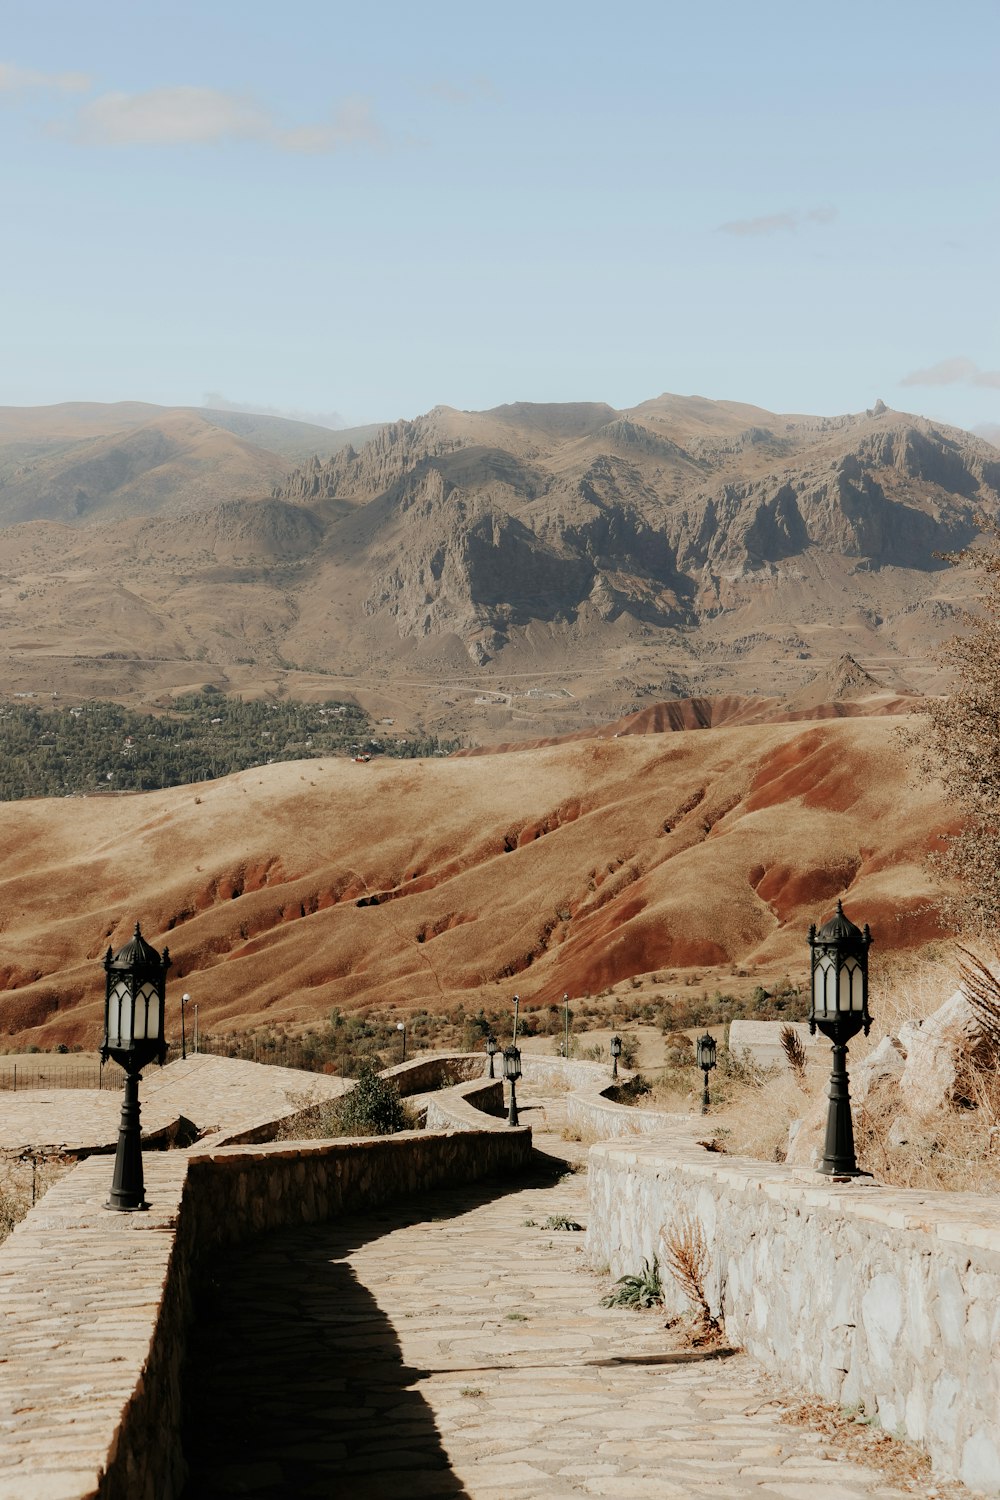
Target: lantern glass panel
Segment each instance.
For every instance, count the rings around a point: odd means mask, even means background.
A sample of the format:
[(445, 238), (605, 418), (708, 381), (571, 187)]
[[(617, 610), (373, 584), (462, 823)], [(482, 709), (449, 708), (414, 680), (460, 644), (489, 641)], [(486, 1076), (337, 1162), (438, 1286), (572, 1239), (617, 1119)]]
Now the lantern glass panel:
[(107, 1007), (107, 1046), (118, 1049), (128, 1049), (132, 1043), (133, 1006), (131, 992), (125, 980), (119, 980), (114, 986), (109, 997)]
[(146, 982), (139, 989), (135, 999), (133, 1032), (135, 1041), (158, 1040), (160, 1034), (159, 1017), (159, 996), (157, 988), (154, 984)]
[(863, 972), (857, 960), (853, 958), (847, 958), (841, 969), (839, 979), (839, 1007), (841, 1011), (855, 1011), (859, 1012), (863, 1009), (864, 993)]
[(837, 980), (835, 959), (828, 953), (823, 953), (818, 960), (813, 972), (813, 1008), (816, 1016), (823, 1017), (837, 1014)]

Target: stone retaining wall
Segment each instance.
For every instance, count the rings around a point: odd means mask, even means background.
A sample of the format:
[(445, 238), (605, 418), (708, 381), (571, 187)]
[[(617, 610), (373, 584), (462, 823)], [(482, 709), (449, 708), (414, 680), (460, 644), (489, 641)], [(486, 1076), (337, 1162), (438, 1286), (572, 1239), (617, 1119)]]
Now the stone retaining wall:
[(688, 1217), (703, 1233), (708, 1252), (705, 1285), (714, 1312), (723, 1312), (728, 1336), (787, 1384), (846, 1406), (859, 1404), (887, 1430), (899, 1430), (925, 1446), (938, 1470), (993, 1495), (1000, 1495), (1000, 1367), (994, 1353), (1000, 1341), (1000, 1209), (987, 1197), (854, 1185), (833, 1185), (812, 1172), (709, 1153), (694, 1142), (698, 1124), (676, 1122), (655, 1140), (597, 1144), (589, 1155), (591, 1208), (587, 1247), (594, 1264), (607, 1264), (615, 1276), (639, 1271), (644, 1258), (659, 1256), (668, 1307), (685, 1312), (691, 1307), (667, 1272), (660, 1235)]
[(426, 1128), (434, 1131), (507, 1128), (504, 1112), (504, 1089), (502, 1081), (479, 1078), (427, 1097)]
[(319, 1221), (411, 1193), (521, 1170), (531, 1155), (531, 1131), (526, 1128), (496, 1128), (480, 1114), (481, 1129), (467, 1128), (443, 1135), (420, 1132), (362, 1141), (304, 1142), (150, 1154), (143, 1162), (150, 1212), (125, 1215), (104, 1210), (112, 1169), (108, 1158), (92, 1158), (67, 1173), (0, 1247), (0, 1324), (4, 1331), (4, 1357), (0, 1365), (0, 1496), (8, 1500), (77, 1500), (97, 1495), (112, 1500), (174, 1500), (183, 1490), (184, 1464), (181, 1448), (181, 1373), (196, 1264), (206, 1253), (273, 1228)]
[(447, 1054), (423, 1054), (408, 1061), (382, 1070), (381, 1076), (395, 1082), (402, 1097), (446, 1087), (482, 1076), (487, 1064), (485, 1053), (451, 1053)]

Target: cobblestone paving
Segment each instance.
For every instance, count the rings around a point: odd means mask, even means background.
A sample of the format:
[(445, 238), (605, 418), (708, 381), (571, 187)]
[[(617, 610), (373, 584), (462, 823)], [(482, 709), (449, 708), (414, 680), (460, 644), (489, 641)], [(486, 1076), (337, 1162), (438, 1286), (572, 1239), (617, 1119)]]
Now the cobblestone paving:
[(522, 1115), (550, 1163), (514, 1192), (488, 1185), (442, 1192), (334, 1225), (277, 1233), (219, 1264), (217, 1280), (202, 1302), (186, 1385), (189, 1407), (186, 1446), (192, 1469), (186, 1500), (245, 1495), (267, 1500), (291, 1496), (386, 1500), (524, 1500), (587, 1496), (666, 1500), (759, 1496), (798, 1500), (891, 1500), (903, 1494), (871, 1469), (823, 1457), (817, 1436), (782, 1423), (744, 1355), (710, 1358), (671, 1348), (660, 1316), (600, 1308), (604, 1282), (586, 1268), (579, 1233), (539, 1228), (550, 1215), (586, 1221), (586, 1178), (558, 1173), (582, 1149), (560, 1140), (559, 1102), (537, 1100)]

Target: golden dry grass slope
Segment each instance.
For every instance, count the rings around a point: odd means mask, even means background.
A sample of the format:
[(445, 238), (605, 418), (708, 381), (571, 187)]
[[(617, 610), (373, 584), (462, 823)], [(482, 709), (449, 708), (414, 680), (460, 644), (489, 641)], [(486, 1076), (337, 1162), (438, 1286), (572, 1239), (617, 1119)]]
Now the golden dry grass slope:
[(498, 1000), (517, 989), (529, 1006), (661, 969), (741, 965), (803, 967), (807, 924), (827, 915), (839, 894), (885, 949), (922, 942), (936, 927), (923, 908), (930, 894), (922, 860), (943, 820), (938, 791), (912, 777), (892, 719), (874, 717), (729, 727), (579, 740), (510, 753), (414, 762), (313, 761), (268, 766), (213, 783), (133, 797), (27, 802), (0, 805), (0, 1031), (20, 1043), (93, 1042), (101, 1023), (103, 952), (125, 940), (138, 917), (148, 938), (173, 952), (172, 997), (187, 988), (199, 1003), (203, 1028), (309, 1020), (337, 1006), (394, 1005), (405, 1009)]

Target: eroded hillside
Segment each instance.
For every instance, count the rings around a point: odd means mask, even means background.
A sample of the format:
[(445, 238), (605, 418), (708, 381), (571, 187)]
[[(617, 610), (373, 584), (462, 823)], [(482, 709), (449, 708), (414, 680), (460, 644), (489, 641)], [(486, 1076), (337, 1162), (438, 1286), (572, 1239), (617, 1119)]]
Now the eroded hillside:
[(173, 953), (172, 990), (187, 989), (200, 1004), (203, 1027), (323, 1018), (333, 1007), (474, 1005), (519, 991), (528, 1005), (598, 990), (630, 975), (660, 970), (724, 976), (732, 965), (802, 971), (807, 928), (842, 894), (852, 914), (871, 923), (879, 951), (922, 941), (935, 930), (923, 857), (943, 819), (938, 794), (924, 782), (911, 782), (894, 721), (875, 717), (630, 735), (480, 757), (360, 766), (341, 760), (267, 766), (201, 786), (128, 797), (25, 802), (0, 806), (1, 1031), (23, 1043), (93, 1042), (101, 1020), (104, 951), (124, 940), (138, 917), (147, 936)]

